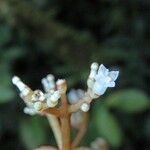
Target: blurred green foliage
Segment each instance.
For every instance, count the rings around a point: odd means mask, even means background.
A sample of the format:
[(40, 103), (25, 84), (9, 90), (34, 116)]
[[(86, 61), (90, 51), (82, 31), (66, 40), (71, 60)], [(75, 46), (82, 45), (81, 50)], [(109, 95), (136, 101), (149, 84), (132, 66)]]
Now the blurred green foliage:
[(69, 88), (86, 88), (86, 80), (88, 76), (90, 63), (95, 61), (120, 70), (120, 75), (116, 88), (108, 90), (106, 94), (99, 100), (95, 101), (91, 109), (91, 119), (88, 132), (83, 140), (82, 144), (87, 145), (98, 136), (104, 137), (109, 142), (111, 149), (144, 150), (149, 150), (150, 146), (150, 109), (149, 90), (150, 72), (149, 65), (150, 61), (149, 30), (149, 14), (150, 2), (147, 0), (131, 0), (124, 1), (114, 0), (110, 1), (106, 0), (78, 0), (74, 1), (64, 0), (61, 1), (57, 0), (0, 0), (0, 149), (10, 150), (31, 149), (40, 145), (50, 144), (55, 145), (52, 133), (49, 128), (46, 119), (39, 117), (29, 117), (22, 113), (24, 105), (11, 83), (11, 77), (15, 74), (19, 75), (24, 81), (34, 89), (41, 88), (40, 79), (49, 73), (53, 73), (58, 78), (66, 78), (68, 81)]

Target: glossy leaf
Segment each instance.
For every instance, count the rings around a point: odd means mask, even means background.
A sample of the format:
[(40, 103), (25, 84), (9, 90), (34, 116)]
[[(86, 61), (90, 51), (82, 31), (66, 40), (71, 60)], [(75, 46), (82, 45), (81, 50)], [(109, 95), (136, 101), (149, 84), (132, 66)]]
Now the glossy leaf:
[(95, 120), (96, 126), (100, 136), (104, 137), (110, 144), (111, 145), (114, 147), (116, 147), (120, 146), (122, 142), (123, 134), (120, 127), (118, 122), (116, 118), (109, 112), (107, 108), (102, 105), (96, 112), (96, 116)]
[(143, 92), (139, 90), (133, 89), (128, 89), (126, 90), (122, 90), (114, 93), (109, 96), (108, 97), (106, 101), (106, 102), (109, 107), (116, 108), (122, 111), (124, 111), (130, 113), (134, 113), (138, 112), (143, 111), (148, 108), (149, 101), (147, 95)]

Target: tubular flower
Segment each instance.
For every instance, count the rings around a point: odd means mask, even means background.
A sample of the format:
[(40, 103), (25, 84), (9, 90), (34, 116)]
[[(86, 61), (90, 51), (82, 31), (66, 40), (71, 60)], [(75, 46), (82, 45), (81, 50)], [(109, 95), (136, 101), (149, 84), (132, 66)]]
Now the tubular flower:
[(115, 87), (115, 81), (117, 78), (119, 74), (119, 71), (109, 71), (102, 63), (99, 67), (98, 69), (97, 64), (98, 63), (93, 63), (91, 66), (91, 70), (90, 75), (88, 81), (88, 86), (92, 91), (94, 93), (99, 96), (104, 94), (107, 88), (110, 87)]

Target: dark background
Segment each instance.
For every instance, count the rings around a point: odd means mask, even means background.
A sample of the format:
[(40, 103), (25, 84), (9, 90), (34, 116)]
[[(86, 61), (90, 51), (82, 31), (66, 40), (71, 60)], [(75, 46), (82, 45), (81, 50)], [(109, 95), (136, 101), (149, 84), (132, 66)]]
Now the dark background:
[(30, 150), (41, 145), (55, 145), (53, 134), (49, 128), (47, 120), (39, 116), (31, 117), (23, 113), (23, 109), (25, 105), (21, 100), (15, 87), (12, 86), (11, 79), (14, 74), (20, 76), (22, 80), (34, 89), (41, 88), (41, 79), (49, 73), (54, 74), (56, 78), (66, 78), (68, 82), (69, 88), (81, 88), (86, 89), (86, 82), (89, 72), (91, 63), (95, 61), (102, 63), (107, 67), (112, 68), (119, 69), (120, 75), (115, 88), (107, 91), (104, 96), (95, 101), (91, 109), (90, 121), (88, 131), (81, 145), (89, 145), (97, 137), (102, 137), (106, 139), (113, 150), (150, 150), (150, 102), (149, 98), (150, 86), (150, 48), (149, 44), (150, 40), (149, 19), (150, 0), (144, 0), (59, 0), (0, 0), (0, 150)]

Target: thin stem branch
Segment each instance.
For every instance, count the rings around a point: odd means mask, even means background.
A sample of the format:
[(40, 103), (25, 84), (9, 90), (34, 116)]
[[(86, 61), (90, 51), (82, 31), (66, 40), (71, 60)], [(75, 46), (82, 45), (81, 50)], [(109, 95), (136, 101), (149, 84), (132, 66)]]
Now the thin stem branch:
[(43, 113), (55, 115), (57, 117), (58, 117), (62, 114), (61, 113), (60, 109), (56, 108), (48, 108), (46, 109), (45, 109), (42, 111)]
[(61, 108), (61, 113), (64, 115), (60, 117), (62, 133), (62, 150), (71, 150), (71, 131), (70, 116), (71, 116), (68, 111), (68, 104), (66, 94), (63, 94), (61, 97), (61, 101), (62, 105)]
[(54, 134), (54, 136), (55, 138), (59, 149), (62, 149), (62, 138), (60, 124), (58, 118), (53, 115), (49, 114), (50, 115), (46, 115), (50, 125)]
[(62, 138), (63, 143), (62, 144), (62, 150), (71, 150), (71, 136), (70, 132), (71, 134), (70, 121), (70, 116), (66, 117), (64, 117), (59, 120), (61, 120), (61, 124)]
[(78, 128), (79, 128), (78, 134), (77, 135), (74, 141), (73, 142), (72, 147), (74, 148), (78, 146), (79, 146), (80, 143), (82, 139), (86, 132), (88, 124), (89, 116), (88, 112), (84, 113), (83, 111), (83, 119)]
[(76, 112), (80, 110), (80, 106), (84, 103), (86, 103), (90, 104), (92, 100), (90, 96), (86, 95), (88, 96), (86, 96), (82, 99), (81, 99), (76, 103), (69, 106), (69, 112), (72, 113)]

